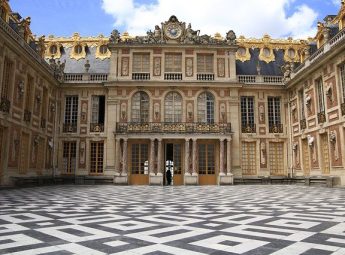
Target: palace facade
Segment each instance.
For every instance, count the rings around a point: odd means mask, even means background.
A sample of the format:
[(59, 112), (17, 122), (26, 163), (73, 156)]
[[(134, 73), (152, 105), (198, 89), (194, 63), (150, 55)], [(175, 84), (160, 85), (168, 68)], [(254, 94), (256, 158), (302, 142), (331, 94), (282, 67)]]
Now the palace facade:
[(319, 23), (317, 36), (305, 40), (273, 39), (268, 35), (259, 39), (239, 37), (230, 29), (224, 36), (218, 33), (213, 36), (205, 35), (173, 16), (143, 36), (134, 36), (114, 30), (109, 37), (102, 36), (85, 38), (76, 33), (71, 37), (33, 37), (30, 28), (30, 18), (23, 19), (18, 13), (13, 13), (7, 0), (0, 0), (0, 89), (1, 93), (0, 116), (0, 185), (10, 185), (21, 179), (64, 179), (102, 181), (110, 181), (116, 184), (145, 185), (164, 185), (166, 169), (173, 172), (173, 185), (200, 185), (233, 184), (235, 180), (269, 178), (335, 177), (335, 185), (345, 185), (345, 8), (344, 0), (338, 15), (327, 16), (323, 23)]

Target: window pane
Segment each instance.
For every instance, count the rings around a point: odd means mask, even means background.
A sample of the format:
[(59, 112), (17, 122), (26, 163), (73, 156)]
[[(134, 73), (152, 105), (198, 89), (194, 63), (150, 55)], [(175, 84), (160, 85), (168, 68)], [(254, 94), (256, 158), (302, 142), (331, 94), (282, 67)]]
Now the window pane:
[(133, 122), (139, 122), (144, 123), (149, 121), (149, 99), (148, 95), (144, 92), (138, 92), (133, 96), (132, 101), (131, 110), (132, 118), (131, 118)]
[(170, 53), (165, 55), (165, 72), (178, 72), (178, 73), (182, 72), (182, 54)]
[(179, 93), (175, 92), (171, 92), (166, 96), (165, 101), (165, 122), (181, 122), (182, 120), (182, 97)]

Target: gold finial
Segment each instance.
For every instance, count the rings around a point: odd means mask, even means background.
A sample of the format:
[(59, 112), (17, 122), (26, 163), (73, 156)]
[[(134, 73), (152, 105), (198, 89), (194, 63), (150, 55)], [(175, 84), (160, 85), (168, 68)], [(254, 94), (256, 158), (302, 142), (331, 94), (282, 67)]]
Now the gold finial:
[(216, 34), (215, 32), (214, 39), (219, 40), (223, 40), (223, 38), (219, 32), (217, 32)]
[(345, 4), (345, 0), (341, 0), (341, 5), (344, 5)]

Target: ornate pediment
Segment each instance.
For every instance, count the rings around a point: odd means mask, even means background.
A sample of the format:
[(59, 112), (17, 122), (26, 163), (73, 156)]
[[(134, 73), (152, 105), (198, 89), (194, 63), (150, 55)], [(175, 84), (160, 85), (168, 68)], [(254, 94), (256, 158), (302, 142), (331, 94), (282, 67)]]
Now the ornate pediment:
[(173, 15), (169, 19), (169, 20), (160, 24), (162, 26), (156, 25), (153, 31), (151, 30), (148, 31), (146, 36), (126, 37), (121, 36), (119, 32), (115, 29), (112, 33), (109, 41), (110, 45), (123, 44), (202, 44), (225, 45), (236, 45), (236, 37), (235, 33), (231, 30), (226, 34), (226, 38), (224, 39), (220, 36), (213, 37), (209, 35), (200, 35), (200, 30), (193, 30), (190, 22), (186, 27), (186, 22), (180, 22), (177, 17)]

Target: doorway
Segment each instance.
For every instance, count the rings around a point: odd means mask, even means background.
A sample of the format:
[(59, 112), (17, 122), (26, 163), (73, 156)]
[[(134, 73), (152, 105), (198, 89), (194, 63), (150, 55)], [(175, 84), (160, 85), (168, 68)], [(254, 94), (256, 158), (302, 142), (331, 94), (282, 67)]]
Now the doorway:
[(165, 162), (164, 181), (164, 185), (167, 185), (167, 171), (170, 170), (172, 178), (171, 185), (183, 185), (182, 167), (181, 160), (181, 152), (182, 154), (181, 148), (181, 144), (167, 143), (165, 146)]

